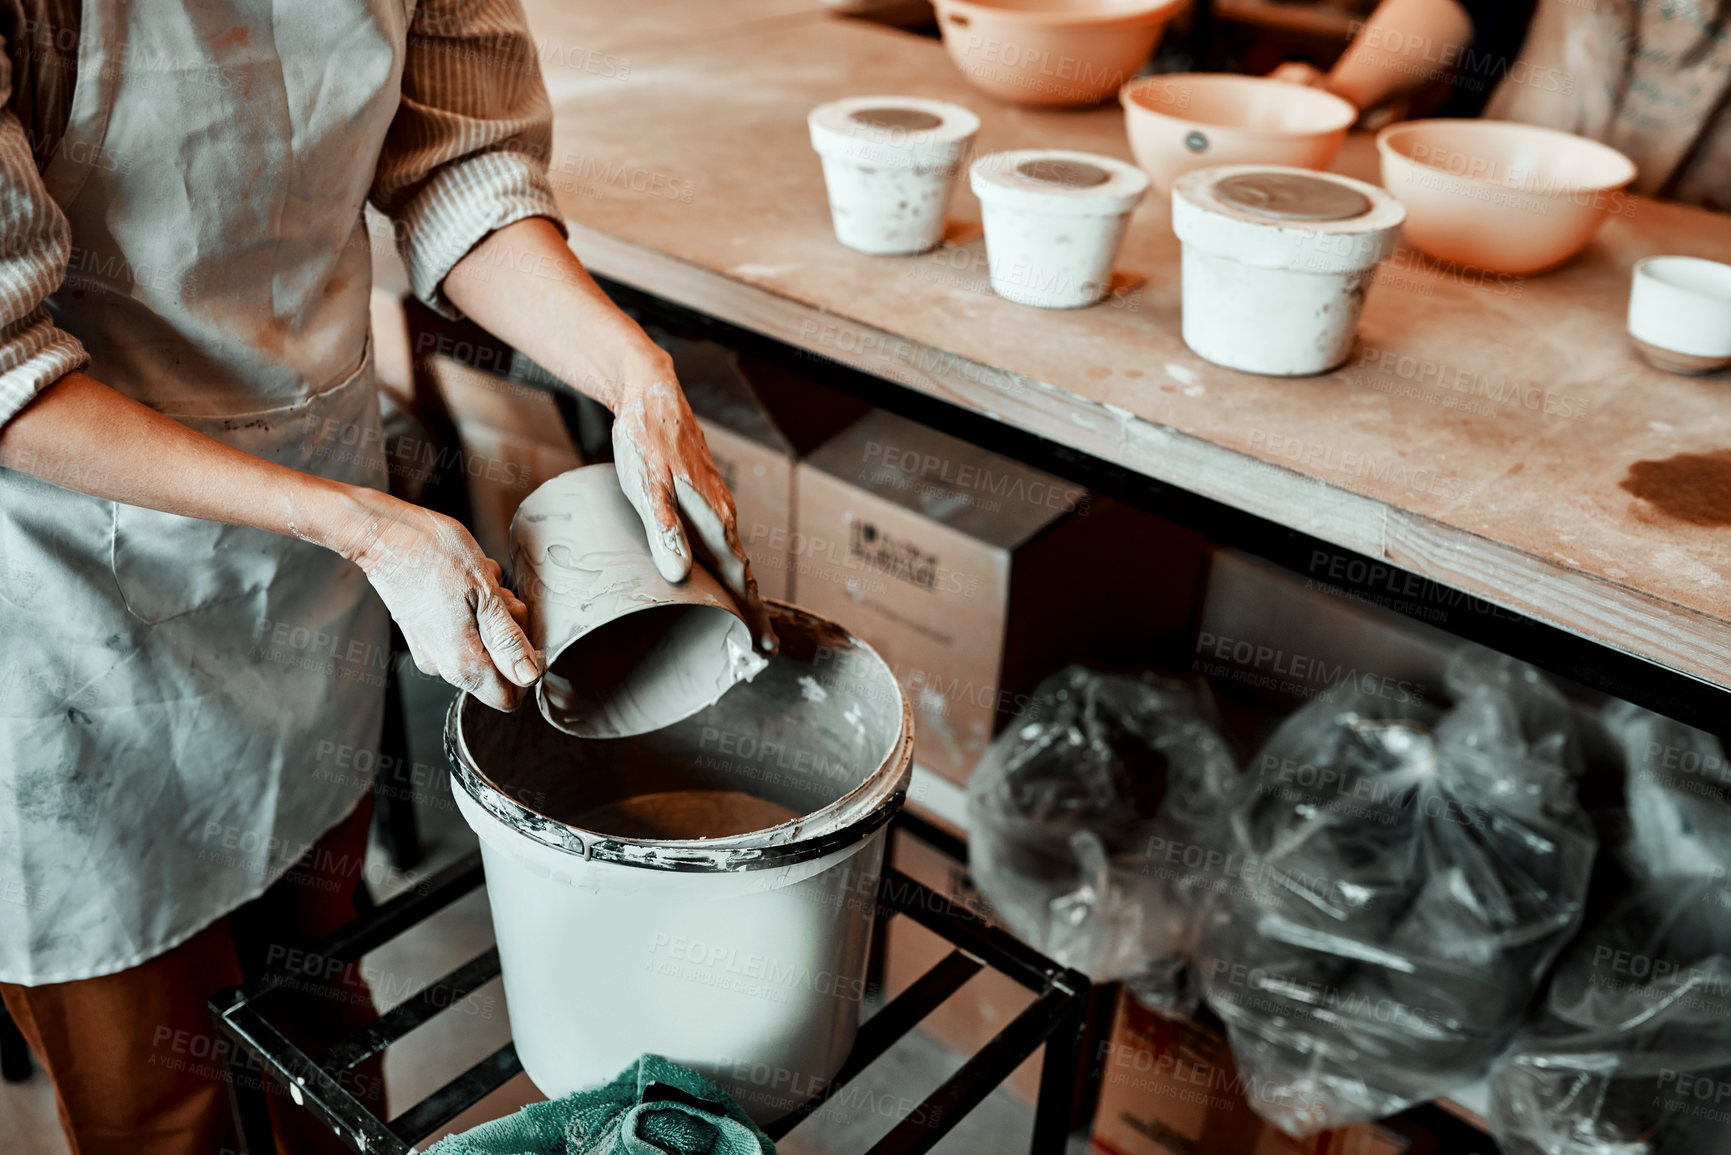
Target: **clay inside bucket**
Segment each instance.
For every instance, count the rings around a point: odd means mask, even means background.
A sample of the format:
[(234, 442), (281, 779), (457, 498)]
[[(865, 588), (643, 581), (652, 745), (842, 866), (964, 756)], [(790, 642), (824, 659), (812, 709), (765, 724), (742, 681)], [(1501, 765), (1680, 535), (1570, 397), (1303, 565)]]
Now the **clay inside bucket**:
[(547, 716), (559, 728), (590, 737), (614, 738), (653, 730), (669, 717), (686, 717), (716, 700), (754, 664), (749, 629), (737, 616), (716, 606), (675, 603), (649, 606), (599, 626), (570, 643), (552, 658), (539, 690)]
[(735, 684), (720, 700), (681, 722), (652, 732), (605, 740), (578, 737), (555, 728), (535, 709), (503, 715), (470, 698), (460, 707), (461, 759), (490, 787), (530, 813), (529, 824), (548, 820), (621, 843), (729, 839), (732, 845), (772, 845), (827, 833), (858, 821), (884, 801), (869, 791), (850, 797), (885, 768), (903, 740), (903, 701), (893, 675), (878, 656), (836, 627), (796, 611), (778, 610), (774, 618), (781, 648), (755, 680)]

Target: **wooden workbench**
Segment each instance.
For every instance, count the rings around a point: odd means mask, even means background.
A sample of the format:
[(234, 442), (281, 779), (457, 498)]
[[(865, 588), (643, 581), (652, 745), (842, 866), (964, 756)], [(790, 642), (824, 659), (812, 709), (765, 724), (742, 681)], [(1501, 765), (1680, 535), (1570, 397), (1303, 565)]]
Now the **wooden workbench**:
[[(1042, 113), (1003, 105), (967, 86), (938, 43), (826, 14), (808, 0), (678, 0), (630, 5), (626, 16), (593, 0), (528, 0), (557, 114), (553, 175), (578, 253), (597, 274), (964, 407), (1077, 450), (1436, 581), (1726, 689), (1731, 678), (1731, 510), (1685, 520), (1622, 487), (1633, 464), (1731, 449), (1731, 380), (1669, 376), (1636, 360), (1623, 330), (1630, 266), (1642, 256), (1673, 251), (1731, 260), (1731, 218), (1646, 200), (1609, 223), (1587, 252), (1563, 269), (1537, 278), (1480, 278), (1401, 251), (1370, 292), (1354, 362), (1330, 375), (1289, 381), (1239, 374), (1199, 360), (1180, 339), (1178, 249), (1164, 204), (1151, 199), (1138, 210), (1118, 264), (1126, 284), (1110, 303), (1074, 312), (1037, 311), (989, 292), (976, 200), (962, 182), (951, 207), (954, 244), (911, 259), (862, 256), (836, 244), (804, 116), (814, 104), (853, 93), (910, 93), (960, 102), (982, 116), (981, 151), (1055, 144), (1129, 158), (1118, 108)], [(1337, 167), (1374, 180), (1374, 150), (1355, 138)], [(626, 60), (626, 69), (557, 63), (585, 59), (576, 47)]]

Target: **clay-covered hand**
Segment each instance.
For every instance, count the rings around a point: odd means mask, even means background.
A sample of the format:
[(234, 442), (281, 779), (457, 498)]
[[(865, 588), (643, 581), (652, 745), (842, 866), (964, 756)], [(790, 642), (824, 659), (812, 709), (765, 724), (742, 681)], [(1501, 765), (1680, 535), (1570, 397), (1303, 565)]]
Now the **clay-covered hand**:
[(502, 584), (500, 566), (485, 555), (466, 529), (455, 520), (405, 502), (381, 498), (382, 507), (366, 518), (349, 550), (342, 551), (361, 567), (399, 626), (420, 671), (441, 677), (497, 709), (510, 712), (520, 704), (524, 688), (533, 685), (540, 673), (538, 656), (524, 632), (528, 612), (522, 602)]
[(722, 584), (731, 592), (760, 649), (772, 653), (777, 642), (738, 533), (735, 505), (714, 463), (700, 429), (674, 374), (671, 359), (664, 354), (653, 365), (646, 382), (627, 390), (615, 405), (612, 437), (616, 467), (622, 489), (643, 522), (657, 570), (671, 583), (685, 580), (693, 565), (692, 538)]

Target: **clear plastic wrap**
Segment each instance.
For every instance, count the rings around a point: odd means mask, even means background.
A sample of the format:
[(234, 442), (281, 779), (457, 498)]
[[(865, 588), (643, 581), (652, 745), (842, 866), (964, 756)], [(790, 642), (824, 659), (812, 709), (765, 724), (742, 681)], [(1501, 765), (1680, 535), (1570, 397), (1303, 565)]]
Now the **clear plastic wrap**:
[(1731, 770), (1718, 739), (1627, 703), (1613, 702), (1602, 717), (1626, 753), (1629, 836), (1618, 856), (1635, 888), (1579, 936), (1559, 963), (1540, 1013), (1493, 1072), (1491, 1121), (1494, 1133), (1508, 1155), (1731, 1155), (1731, 891), (1726, 885), (1731, 866)]
[(1731, 897), (1720, 879), (1673, 876), (1650, 880), (1575, 941), (1556, 970), (1542, 1012), (1493, 1071), (1490, 1124), (1504, 1155), (1731, 1155)]
[(1193, 944), (1195, 905), (1185, 891), (1184, 856), (1210, 844), (1207, 825), (1221, 822), (1240, 776), (1235, 761), (1213, 724), (1212, 700), (1201, 686), (1152, 677), (1106, 674), (1073, 665), (1040, 683), (1022, 719), (996, 738), (969, 780), (970, 871), (1003, 923), (1047, 955), (1100, 981), (1128, 979), (1138, 994), (1157, 1005), (1176, 1008), (1185, 1002), (1184, 965)]
[(1452, 708), (1344, 687), (1302, 708), (1277, 730), (1250, 768), (1251, 780), (1230, 816), (1230, 845), (1243, 883), (1210, 902), (1196, 964), (1208, 1005), (1226, 1022), (1251, 1102), (1264, 1117), (1295, 1136), (1380, 1117), (1479, 1079), (1510, 1040), (1555, 956), (1578, 924), (1597, 841), (1573, 790), (1581, 758), (1568, 704), (1536, 671), (1511, 659), (1474, 649), (1457, 652), (1446, 673)]
[(1676, 875), (1723, 875), (1731, 863), (1731, 766), (1719, 741), (1706, 733), (1625, 702), (1614, 701), (1603, 710), (1604, 724), (1622, 745), (1627, 765), (1627, 806), (1631, 835), (1621, 854), (1624, 865), (1639, 878)]

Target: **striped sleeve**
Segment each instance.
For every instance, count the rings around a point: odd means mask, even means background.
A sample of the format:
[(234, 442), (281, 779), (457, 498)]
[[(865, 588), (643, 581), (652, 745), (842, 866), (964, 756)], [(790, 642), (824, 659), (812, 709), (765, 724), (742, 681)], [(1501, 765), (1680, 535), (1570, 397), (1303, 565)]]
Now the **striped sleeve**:
[(63, 282), (70, 253), (70, 229), (66, 218), (44, 188), (25, 130), (10, 106), (11, 66), (4, 44), (0, 42), (0, 427), (7, 423), (41, 391), (67, 373), (86, 367), (90, 361), (80, 341), (56, 327), (43, 303)]
[(459, 316), (440, 286), (455, 264), (490, 232), (528, 217), (546, 217), (564, 229), (546, 174), (552, 131), (551, 111), (536, 53), (519, 0), (422, 0), (409, 29), (400, 106), (388, 133), (371, 192), (372, 202), (395, 222), (398, 244), (416, 296), (447, 317)]

